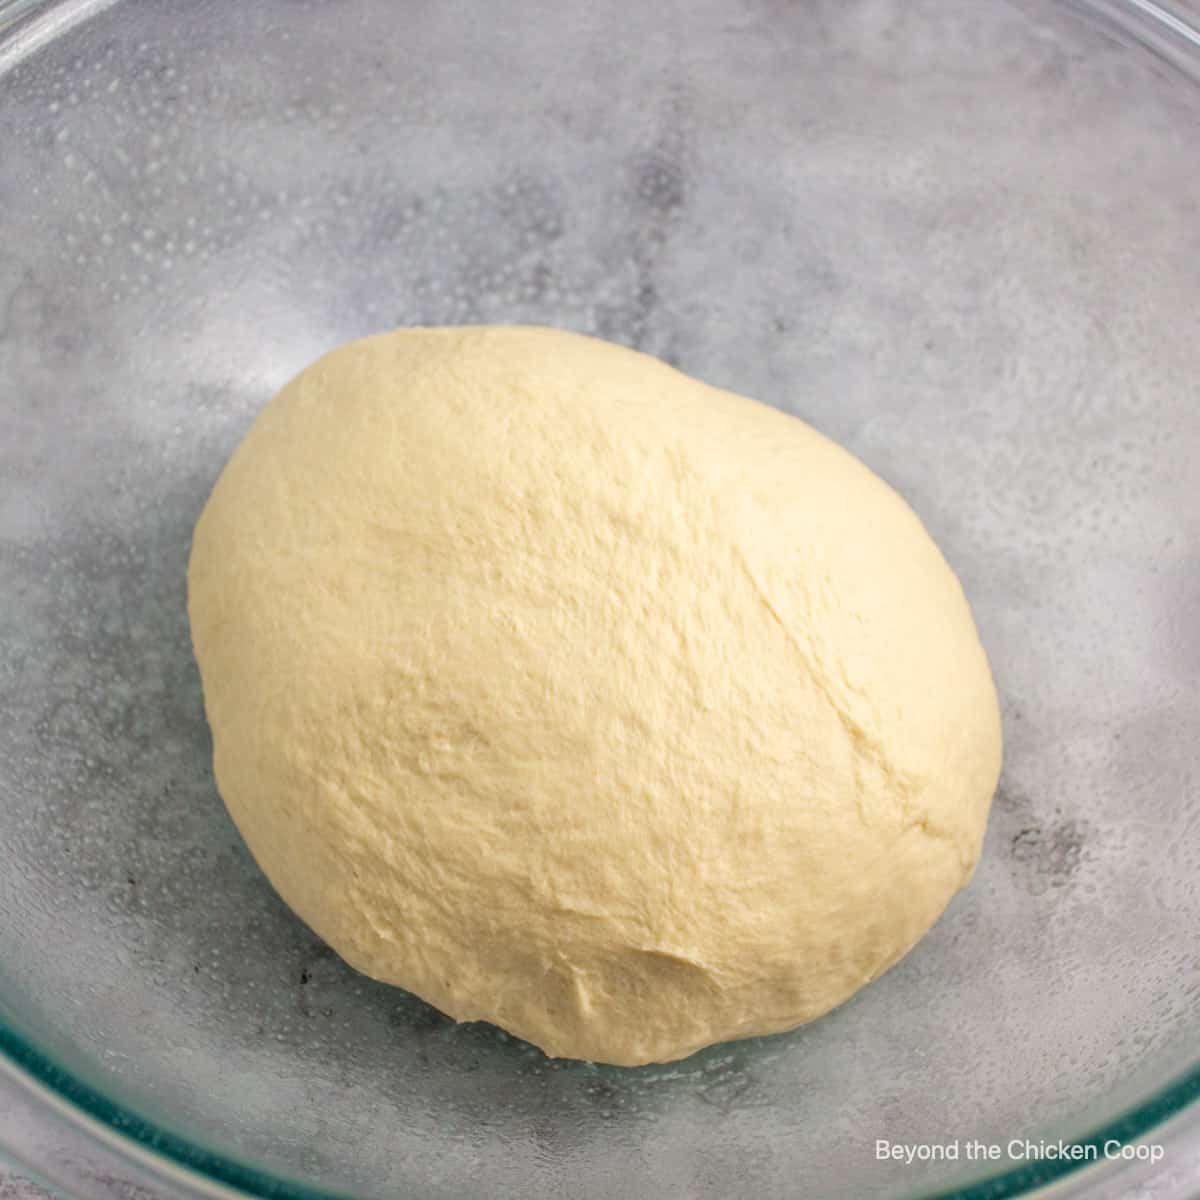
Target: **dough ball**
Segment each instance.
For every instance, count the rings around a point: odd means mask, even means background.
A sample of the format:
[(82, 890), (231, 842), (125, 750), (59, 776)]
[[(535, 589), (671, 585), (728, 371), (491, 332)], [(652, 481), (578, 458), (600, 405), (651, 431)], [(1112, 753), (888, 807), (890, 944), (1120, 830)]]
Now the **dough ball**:
[(713, 1042), (785, 1030), (820, 1016), (893, 965), (926, 931), (975, 866), (1001, 758), (995, 687), (959, 583), (908, 505), (855, 458), (792, 416), (697, 381), (648, 356), (582, 336), (537, 327), (409, 329), (342, 346), (299, 374), (263, 411), (221, 475), (194, 533), (188, 599), (221, 795), (263, 870), (298, 915), (359, 971), (410, 990), (460, 1021), (488, 1020), (556, 1055), (629, 1065), (677, 1059)]

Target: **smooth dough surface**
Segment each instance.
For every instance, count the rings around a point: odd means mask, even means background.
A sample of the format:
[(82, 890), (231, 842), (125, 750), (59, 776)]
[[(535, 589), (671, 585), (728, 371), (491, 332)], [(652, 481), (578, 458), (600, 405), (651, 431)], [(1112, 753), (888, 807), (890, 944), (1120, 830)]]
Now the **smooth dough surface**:
[(973, 872), (1000, 767), (1000, 720), (991, 675), (960, 585), (909, 506), (859, 461), (793, 416), (696, 381), (650, 357), (584, 336), (525, 326), (403, 330), (342, 346), (302, 372), (265, 408), (223, 472), (196, 528), (189, 573), (189, 608), (222, 797), (261, 866), (290, 906), (356, 969), (411, 990), (458, 1020), (488, 1020), (556, 1055), (629, 1065), (676, 1059), (712, 1042), (784, 1030), (824, 1014), (907, 953)]

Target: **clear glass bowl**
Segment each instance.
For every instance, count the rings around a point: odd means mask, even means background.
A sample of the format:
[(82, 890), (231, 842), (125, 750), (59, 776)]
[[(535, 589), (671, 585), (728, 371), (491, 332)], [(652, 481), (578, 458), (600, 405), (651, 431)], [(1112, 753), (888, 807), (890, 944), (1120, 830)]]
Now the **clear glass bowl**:
[[(1188, 74), (1200, 56), (1189, 6), (952, 0), (692, 0), (685, 5), (604, 0), (164, 0), (154, 3), (10, 3), (0, 6), (0, 1068), (11, 1149), (69, 1188), (88, 1191), (76, 1157), (47, 1149), (64, 1130), (168, 1195), (540, 1197), (1010, 1196), (1114, 1170), (1007, 1154), (1009, 1140), (1168, 1138), (1200, 1151), (1200, 402), (1200, 98)], [(705, 378), (798, 412), (850, 447), (908, 495), (963, 576), (1003, 694), (1008, 756), (983, 862), (973, 883), (905, 962), (830, 1017), (790, 1035), (714, 1048), (675, 1065), (628, 1071), (553, 1060), (484, 1026), (457, 1027), (410, 996), (355, 976), (285, 910), (245, 852), (217, 797), (183, 604), (191, 525), (218, 469), (261, 404), (296, 369), (336, 342), (401, 323), (555, 323), (641, 346)], [(881, 1161), (876, 1139), (916, 1145), (970, 1138), (1006, 1147), (1000, 1161)]]

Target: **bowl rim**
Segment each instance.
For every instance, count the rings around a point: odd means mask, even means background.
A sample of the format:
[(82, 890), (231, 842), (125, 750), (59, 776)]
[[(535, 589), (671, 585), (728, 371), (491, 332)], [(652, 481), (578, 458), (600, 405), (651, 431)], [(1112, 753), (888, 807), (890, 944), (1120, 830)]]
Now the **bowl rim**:
[[(326, 1190), (255, 1167), (226, 1152), (211, 1149), (113, 1098), (69, 1069), (0, 1017), (0, 1099), (17, 1097), (33, 1116), (72, 1131), (115, 1167), (129, 1166), (174, 1196), (198, 1200), (232, 1200), (249, 1195), (271, 1200), (349, 1200), (348, 1194)], [(1058, 1197), (1065, 1182), (1071, 1195), (1080, 1194), (1073, 1185), (1088, 1186), (1104, 1166), (1103, 1143), (1114, 1140), (1123, 1144), (1144, 1142), (1149, 1134), (1179, 1125), (1187, 1145), (1200, 1147), (1200, 1061), (1200, 1056), (1149, 1095), (1087, 1132), (1063, 1139), (1068, 1146), (1091, 1147), (1096, 1159), (1043, 1158), (1006, 1168), (952, 1189), (920, 1193), (912, 1200), (991, 1200), (1038, 1195), (1053, 1184)], [(1125, 41), (1133, 41), (1193, 84), (1200, 84), (1200, 0), (1043, 0), (1070, 9)], [(0, 0), (0, 78), (37, 49), (120, 0)], [(37, 1153), (0, 1142), (0, 1151), (10, 1151), (17, 1167), (61, 1190), (70, 1185), (50, 1161), (38, 1161)]]

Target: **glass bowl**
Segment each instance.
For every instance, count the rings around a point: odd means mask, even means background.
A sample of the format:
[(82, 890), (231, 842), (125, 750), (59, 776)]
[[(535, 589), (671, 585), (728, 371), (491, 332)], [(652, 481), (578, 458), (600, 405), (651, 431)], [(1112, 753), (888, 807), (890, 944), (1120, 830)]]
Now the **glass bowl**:
[[(1200, 56), (1190, 5), (951, 0), (699, 0), (641, 5), (619, 0), (161, 0), (157, 3), (0, 3), (0, 1059), (8, 1149), (70, 1191), (100, 1191), (84, 1160), (169, 1195), (432, 1197), (1006, 1196), (1092, 1185), (1140, 1166), (1104, 1156), (1105, 1143), (1167, 1145), (1177, 1162), (1200, 1157), (1200, 332), (1200, 98), (1190, 76)], [(964, 579), (1002, 692), (1008, 757), (977, 878), (904, 963), (828, 1018), (786, 1036), (714, 1047), (684, 1062), (629, 1071), (554, 1060), (484, 1025), (456, 1026), (411, 996), (356, 976), (282, 907), (241, 843), (217, 796), (183, 600), (190, 529), (215, 475), (260, 406), (296, 370), (336, 342), (399, 324), (533, 321), (588, 331), (649, 350), (700, 377), (797, 412), (854, 450), (912, 501)], [(1097, 1162), (1052, 1153), (1059, 1142), (1093, 1148)], [(878, 1142), (914, 1149), (911, 1163), (879, 1153)]]

